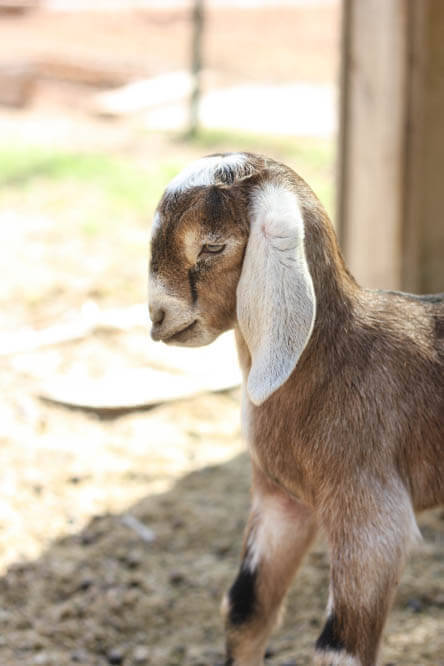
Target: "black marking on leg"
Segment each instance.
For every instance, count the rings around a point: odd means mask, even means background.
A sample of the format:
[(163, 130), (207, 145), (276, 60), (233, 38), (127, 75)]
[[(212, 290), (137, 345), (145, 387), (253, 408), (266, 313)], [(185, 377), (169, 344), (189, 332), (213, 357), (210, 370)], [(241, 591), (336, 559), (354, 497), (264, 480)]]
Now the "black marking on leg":
[(243, 563), (238, 575), (229, 592), (230, 607), (229, 620), (232, 625), (241, 625), (250, 619), (254, 612), (256, 604), (256, 594), (255, 589), (256, 585), (257, 571), (252, 571)]
[(223, 666), (234, 666), (234, 658), (232, 648), (229, 641), (228, 640), (225, 646), (225, 661), (223, 662)]
[(192, 303), (194, 304), (197, 302), (198, 298), (198, 294), (196, 284), (196, 275), (195, 273), (191, 268), (188, 272), (188, 278), (190, 287), (191, 297)]
[(323, 630), (316, 643), (316, 649), (321, 650), (341, 651), (345, 650), (345, 646), (341, 638), (337, 619), (334, 614), (329, 616), (323, 629)]

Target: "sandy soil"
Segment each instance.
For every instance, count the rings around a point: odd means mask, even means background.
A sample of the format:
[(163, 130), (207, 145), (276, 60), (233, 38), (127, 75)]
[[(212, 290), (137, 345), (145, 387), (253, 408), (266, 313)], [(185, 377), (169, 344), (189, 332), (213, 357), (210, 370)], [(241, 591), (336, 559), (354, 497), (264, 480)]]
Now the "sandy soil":
[[(249, 465), (239, 437), (238, 391), (206, 396), (109, 419), (38, 403), (24, 381), (11, 376), (7, 391), (12, 426), (1, 439), (2, 499), (0, 556), (8, 570), (0, 580), (0, 663), (9, 666), (39, 664), (63, 666), (73, 663), (173, 666), (215, 666), (222, 663), (222, 629), (218, 611), (221, 595), (235, 574), (248, 504)], [(420, 519), (424, 541), (416, 548), (403, 578), (384, 642), (384, 664), (443, 666), (444, 645), (442, 630), (444, 618), (444, 513), (438, 510)], [(270, 643), (269, 666), (309, 665), (312, 645), (321, 627), (328, 586), (328, 558), (321, 538), (308, 556), (290, 594), (285, 622)], [(63, 349), (63, 354), (81, 359), (97, 350), (92, 340)], [(124, 344), (104, 339), (94, 341), (102, 348), (101, 357), (124, 354)], [(129, 515), (154, 532), (155, 540), (146, 543), (128, 522)], [(135, 333), (129, 346), (134, 349)]]

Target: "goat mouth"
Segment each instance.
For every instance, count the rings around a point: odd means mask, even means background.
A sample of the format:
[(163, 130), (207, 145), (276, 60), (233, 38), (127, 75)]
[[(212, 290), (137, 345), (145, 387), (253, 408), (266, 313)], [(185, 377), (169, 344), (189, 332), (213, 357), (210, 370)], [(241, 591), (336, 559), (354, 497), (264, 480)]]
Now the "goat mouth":
[(188, 325), (184, 328), (167, 337), (162, 340), (165, 344), (166, 343), (177, 341), (181, 341), (182, 340), (184, 335), (185, 335), (192, 330), (197, 323), (197, 319), (192, 322), (192, 323)]

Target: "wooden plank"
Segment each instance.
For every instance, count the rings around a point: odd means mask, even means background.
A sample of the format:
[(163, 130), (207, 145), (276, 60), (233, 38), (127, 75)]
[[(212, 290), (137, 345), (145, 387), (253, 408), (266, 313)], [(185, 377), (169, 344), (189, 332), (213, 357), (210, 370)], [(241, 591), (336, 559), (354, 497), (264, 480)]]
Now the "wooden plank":
[(31, 10), (37, 9), (40, 4), (40, 0), (0, 0), (0, 14), (4, 13), (7, 14), (22, 14), (27, 12)]
[(72, 83), (107, 88), (125, 85), (135, 75), (134, 71), (130, 68), (116, 64), (91, 62), (66, 58), (47, 57), (38, 60), (35, 65), (39, 77), (55, 80), (67, 81)]
[(192, 41), (191, 73), (192, 79), (192, 88), (190, 100), (190, 114), (188, 134), (191, 138), (195, 136), (199, 128), (199, 107), (201, 95), (201, 81), (202, 59), (202, 47), (204, 24), (204, 0), (194, 0), (192, 15), (192, 24), (193, 28)]
[(345, 0), (343, 21), (340, 162), (338, 208), (338, 228), (341, 242), (351, 270), (363, 285), (376, 288), (386, 287), (421, 293), (438, 292), (444, 290), (444, 190), (443, 183), (444, 153), (444, 1), (433, 0)]
[(424, 0), (420, 3), (410, 0), (410, 47), (411, 81), (408, 100), (409, 110), (406, 141), (408, 146), (404, 217), (405, 221), (404, 250), (404, 284), (407, 289), (423, 292), (444, 291), (444, 189), (443, 184), (444, 156), (444, 3), (440, 0)]
[(36, 85), (36, 73), (32, 65), (24, 64), (5, 64), (0, 66), (0, 105), (18, 108), (26, 107), (32, 100)]
[(407, 110), (406, 125), (405, 173), (404, 183), (402, 252), (403, 259), (402, 266), (402, 289), (411, 292), (421, 291), (420, 284), (420, 265), (421, 261), (419, 220), (422, 216), (422, 188), (418, 187), (423, 169), (422, 150), (424, 124), (422, 95), (424, 78), (426, 67), (426, 51), (424, 3), (409, 0), (408, 31), (408, 48), (409, 72), (406, 99)]
[(48, 378), (37, 380), (37, 394), (44, 400), (62, 405), (103, 413), (119, 412), (128, 410), (145, 408), (162, 403), (188, 398), (204, 393), (228, 390), (239, 385), (241, 381), (233, 335), (231, 331), (223, 335), (210, 345), (200, 348), (177, 348), (147, 341), (147, 367), (110, 369), (100, 377), (91, 377), (86, 369), (80, 374), (77, 369)]
[(350, 269), (364, 286), (397, 288), (401, 287), (401, 243), (403, 167), (407, 36), (406, 31), (406, 4), (404, 0), (347, 0), (345, 7), (343, 50), (344, 65), (341, 132), (342, 140), (341, 175), (338, 218), (341, 240)]
[(109, 91), (101, 92), (94, 96), (91, 105), (91, 111), (96, 114), (108, 117), (118, 117), (138, 113), (147, 109), (159, 107), (163, 105), (180, 102), (189, 95), (191, 87), (191, 77), (187, 71), (171, 72), (147, 79), (134, 81), (122, 87)]

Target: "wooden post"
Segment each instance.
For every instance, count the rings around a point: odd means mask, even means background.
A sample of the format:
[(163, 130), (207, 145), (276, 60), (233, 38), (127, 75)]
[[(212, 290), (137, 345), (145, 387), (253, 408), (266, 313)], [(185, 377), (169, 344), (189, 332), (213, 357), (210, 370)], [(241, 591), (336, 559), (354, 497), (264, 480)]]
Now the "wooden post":
[(196, 134), (199, 126), (199, 105), (201, 93), (200, 80), (200, 76), (202, 65), (202, 42), (204, 15), (204, 0), (194, 0), (192, 16), (192, 55), (191, 62), (192, 88), (190, 102), (190, 112), (188, 136), (193, 138)]
[(343, 45), (339, 195), (338, 200), (338, 226), (341, 242), (352, 271), (363, 285), (376, 288), (384, 287), (421, 292), (444, 290), (444, 39), (444, 1), (434, 0), (344, 0)]
[(407, 128), (406, 133), (407, 152), (404, 209), (405, 231), (403, 238), (404, 265), (403, 286), (414, 291), (429, 292), (444, 291), (444, 2), (440, 0), (409, 0), (409, 26), (410, 42), (409, 59), (410, 67)]

